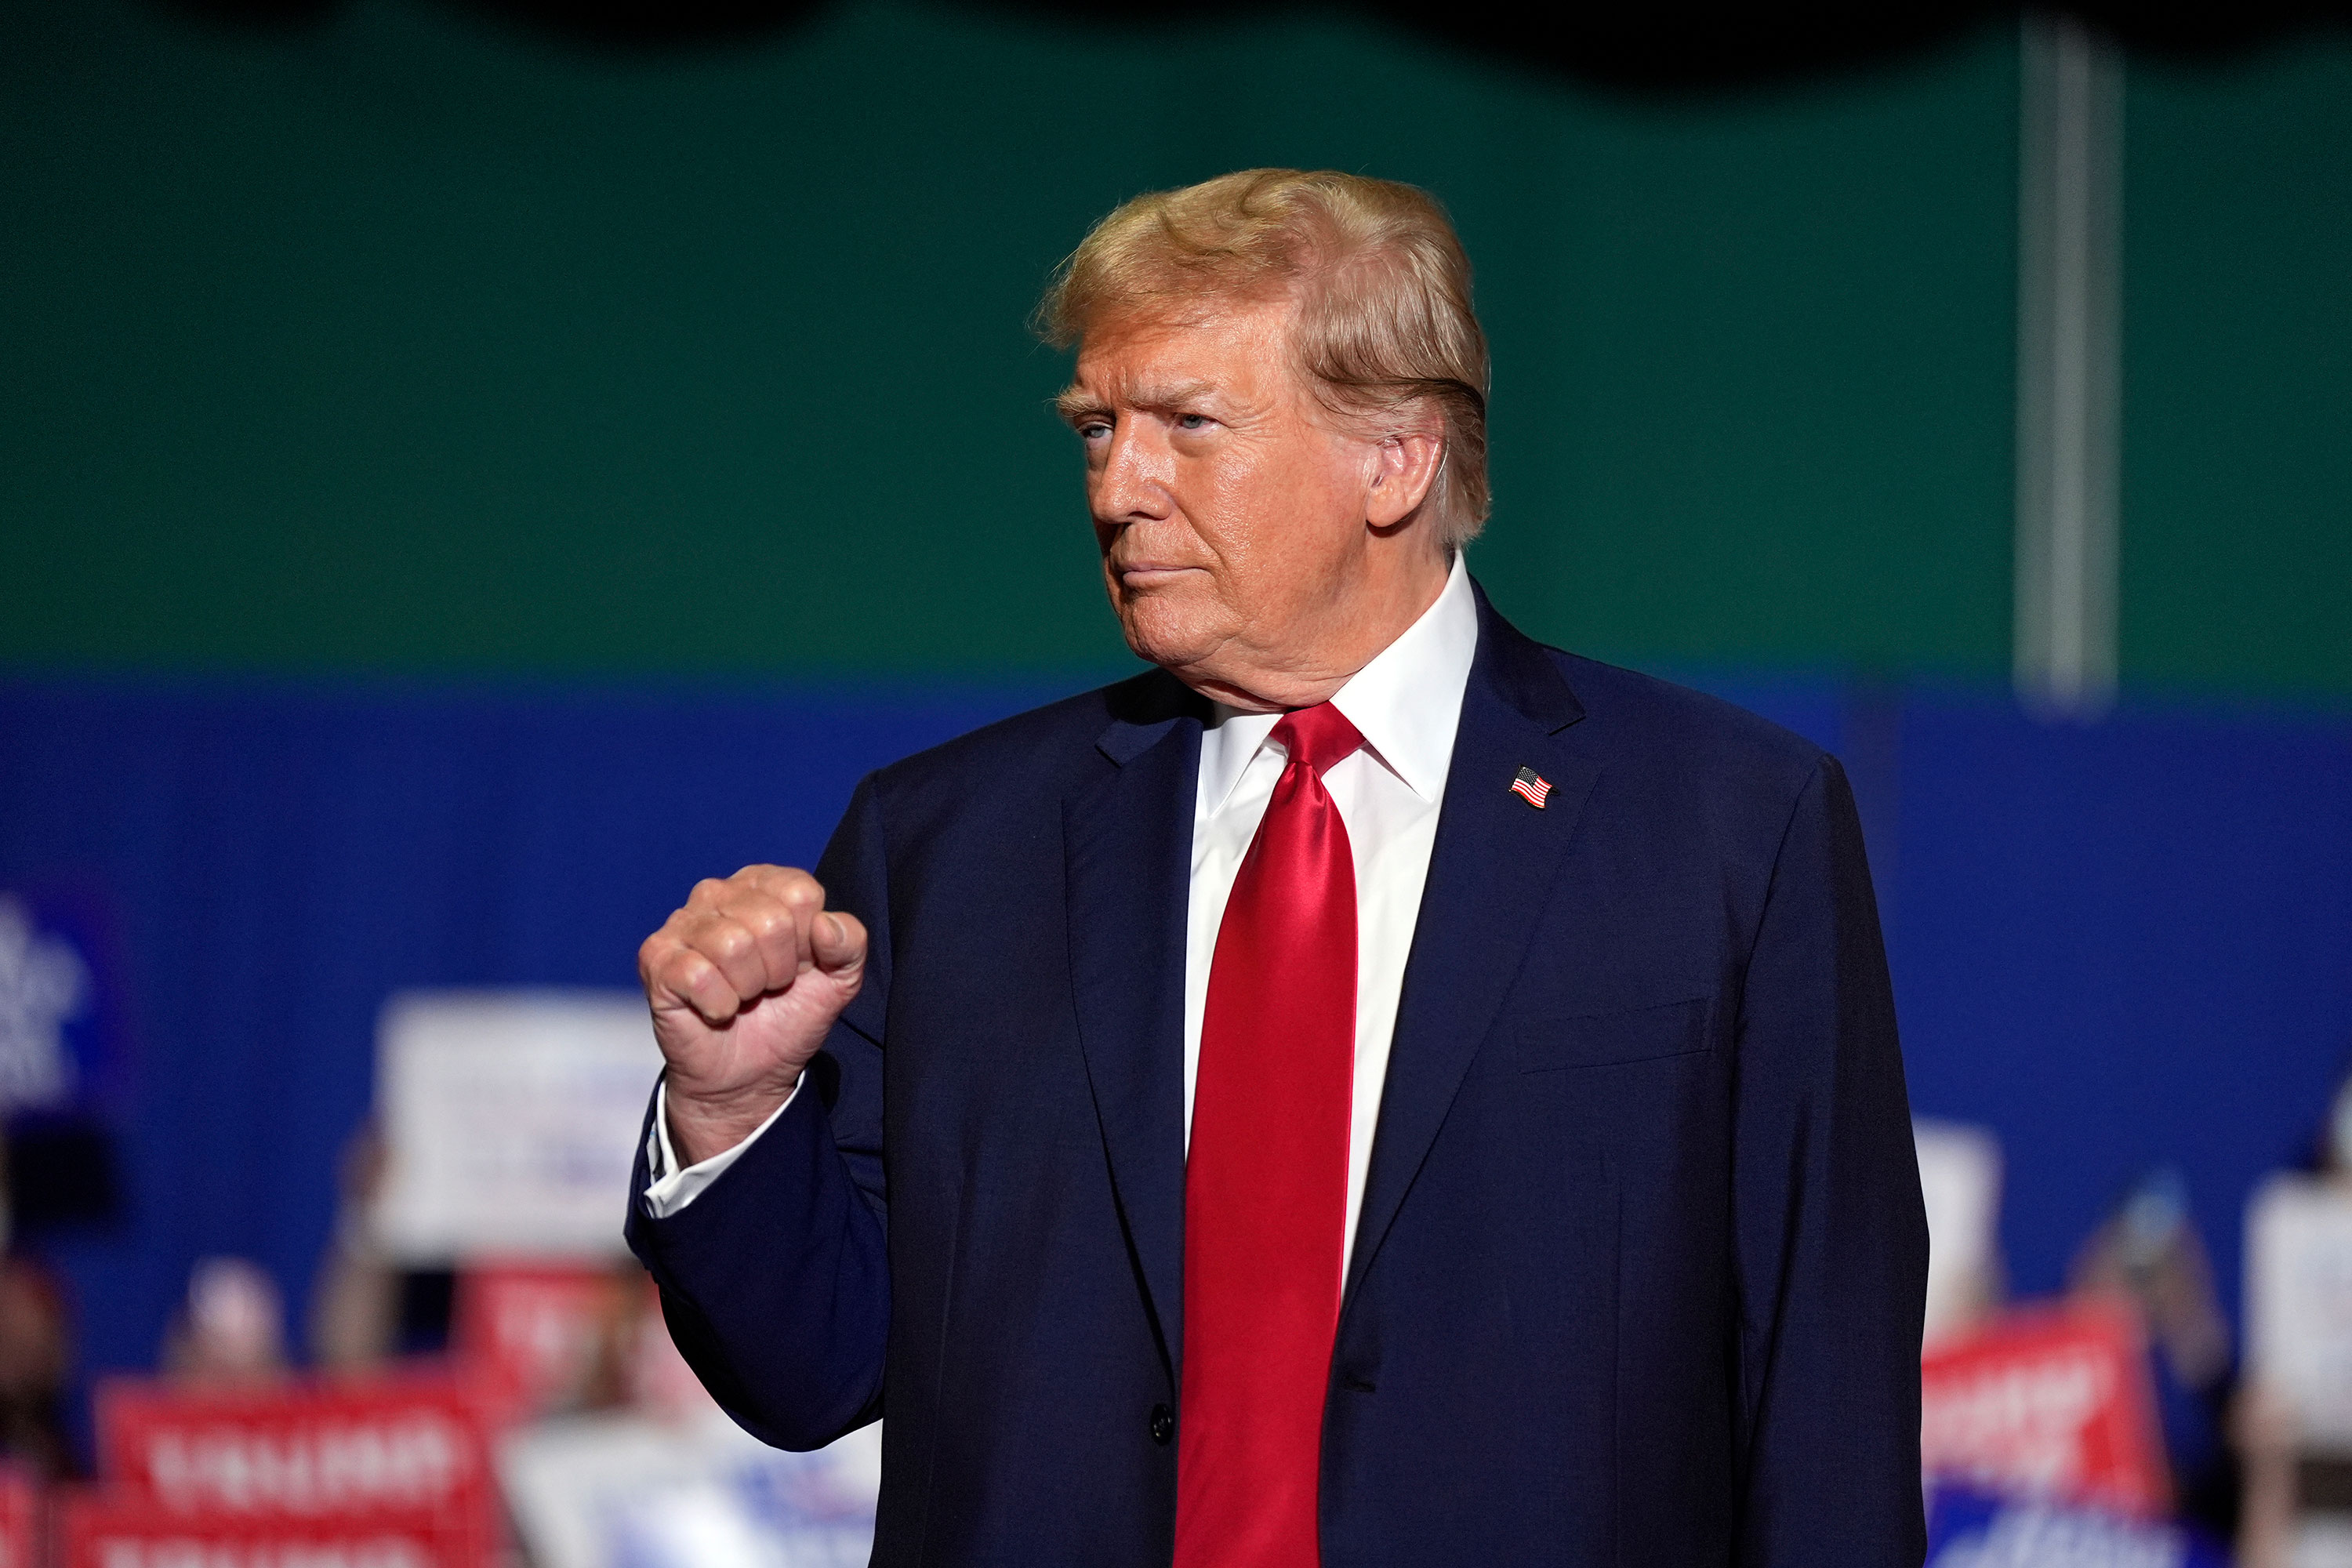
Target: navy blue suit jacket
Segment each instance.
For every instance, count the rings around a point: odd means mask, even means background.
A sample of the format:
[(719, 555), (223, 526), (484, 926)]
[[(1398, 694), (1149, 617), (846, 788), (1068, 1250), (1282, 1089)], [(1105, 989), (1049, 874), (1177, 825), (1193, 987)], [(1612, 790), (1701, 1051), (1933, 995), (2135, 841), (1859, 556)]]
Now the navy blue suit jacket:
[[(1811, 744), (1716, 700), (1533, 644), (1480, 595), (1480, 632), (1408, 971), (1329, 1376), (1322, 1448), (1321, 1531), (1325, 1564), (1915, 1564), (1921, 1556), (1917, 1373), (1927, 1242), (1889, 985), (1856, 816), (1837, 762)], [(875, 1563), (1135, 1567), (1172, 1558), (1183, 1230), (1182, 992), (1190, 838), (1203, 704), (1156, 671), (1006, 721), (877, 772), (862, 783), (817, 871), (831, 898), (870, 929), (869, 976), (786, 1113), (698, 1200), (660, 1221), (633, 1197), (628, 1229), (685, 1355), (739, 1422), (777, 1446), (810, 1448), (887, 1414)], [(1539, 811), (1508, 788), (1522, 765), (1555, 786)]]

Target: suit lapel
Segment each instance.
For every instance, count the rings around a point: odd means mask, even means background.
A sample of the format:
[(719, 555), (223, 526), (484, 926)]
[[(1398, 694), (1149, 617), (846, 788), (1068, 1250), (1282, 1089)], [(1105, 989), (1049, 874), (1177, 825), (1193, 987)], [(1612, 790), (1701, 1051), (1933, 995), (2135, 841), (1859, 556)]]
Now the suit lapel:
[(1063, 804), (1068, 930), (1079, 1036), (1120, 1210), (1172, 1377), (1181, 1336), (1184, 1161), (1182, 1107), (1184, 973), (1191, 847), (1202, 705), (1171, 677), (1147, 676), (1114, 691), (1115, 721), (1097, 743), (1108, 766), (1068, 794)]
[[(1496, 614), (1481, 591), (1479, 645), (1467, 687), (1403, 988), (1346, 1289), (1349, 1301), (1388, 1231), (1515, 976), (1600, 769), (1566, 747), (1560, 733), (1582, 718), (1582, 709), (1548, 654)], [(1541, 810), (1509, 787), (1521, 767), (1531, 767), (1552, 785)]]

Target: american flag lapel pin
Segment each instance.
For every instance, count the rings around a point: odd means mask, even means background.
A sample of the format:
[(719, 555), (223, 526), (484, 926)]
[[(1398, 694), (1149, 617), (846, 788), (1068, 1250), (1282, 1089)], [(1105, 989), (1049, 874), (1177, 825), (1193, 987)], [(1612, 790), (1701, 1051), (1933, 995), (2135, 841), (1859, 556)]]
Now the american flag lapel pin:
[(1521, 766), (1509, 788), (1537, 809), (1543, 809), (1552, 785), (1529, 767)]

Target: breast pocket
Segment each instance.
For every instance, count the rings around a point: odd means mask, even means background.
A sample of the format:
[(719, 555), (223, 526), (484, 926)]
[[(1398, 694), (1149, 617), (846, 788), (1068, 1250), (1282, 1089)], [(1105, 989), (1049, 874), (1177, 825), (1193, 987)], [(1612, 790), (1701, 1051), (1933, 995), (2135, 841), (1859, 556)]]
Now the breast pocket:
[(1520, 1070), (1529, 1073), (1632, 1063), (1688, 1055), (1706, 1050), (1712, 1043), (1707, 1026), (1711, 998), (1702, 995), (1677, 1002), (1590, 1015), (1555, 1016), (1524, 1023), (1516, 1034)]

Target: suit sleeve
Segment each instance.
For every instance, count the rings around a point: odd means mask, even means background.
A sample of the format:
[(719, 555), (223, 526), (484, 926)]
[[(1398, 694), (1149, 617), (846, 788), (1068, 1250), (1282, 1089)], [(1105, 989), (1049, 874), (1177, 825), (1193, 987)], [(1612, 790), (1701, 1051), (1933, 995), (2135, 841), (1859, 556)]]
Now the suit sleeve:
[(1800, 794), (1784, 832), (1747, 972), (1738, 1023), (1734, 1195), (1740, 1314), (1737, 1353), (1742, 1431), (1740, 1562), (1748, 1568), (1917, 1565), (1925, 1552), (1919, 1464), (1919, 1354), (1926, 1286), (1927, 1232), (1889, 978), (1857, 815), (1842, 768), (1824, 756)]
[(625, 1238), (659, 1286), (665, 1319), (680, 1352), (720, 1405), (750, 1433), (780, 1448), (811, 1450), (880, 1416), (890, 1289), (886, 1244), (887, 1192), (882, 1162), (882, 1027), (890, 973), (890, 945), (883, 840), (873, 778), (860, 785), (815, 872), (832, 906), (857, 915), (870, 932), (866, 979), (781, 1116), (694, 1202), (666, 1218), (655, 1218), (643, 1202), (648, 1178), (643, 1137), (631, 1186)]

